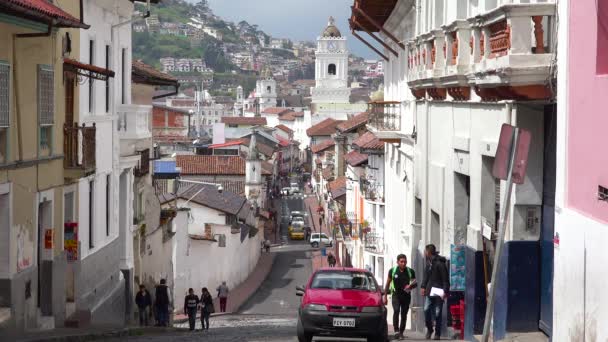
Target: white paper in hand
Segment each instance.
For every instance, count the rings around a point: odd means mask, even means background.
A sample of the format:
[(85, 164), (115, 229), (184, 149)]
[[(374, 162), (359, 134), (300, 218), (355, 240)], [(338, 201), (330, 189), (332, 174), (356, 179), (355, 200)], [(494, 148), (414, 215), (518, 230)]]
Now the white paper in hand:
[(432, 287), (431, 290), (430, 295), (431, 297), (435, 296), (442, 297), (444, 296), (444, 290), (440, 288)]

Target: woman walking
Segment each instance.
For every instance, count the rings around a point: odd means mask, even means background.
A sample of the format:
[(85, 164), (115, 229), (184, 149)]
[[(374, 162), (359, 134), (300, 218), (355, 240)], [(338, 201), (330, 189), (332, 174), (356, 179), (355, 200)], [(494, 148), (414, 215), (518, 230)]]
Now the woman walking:
[(210, 314), (215, 312), (212, 297), (210, 293), (206, 287), (202, 289), (202, 293), (200, 301), (201, 303), (201, 316), (202, 330), (209, 330), (209, 320)]

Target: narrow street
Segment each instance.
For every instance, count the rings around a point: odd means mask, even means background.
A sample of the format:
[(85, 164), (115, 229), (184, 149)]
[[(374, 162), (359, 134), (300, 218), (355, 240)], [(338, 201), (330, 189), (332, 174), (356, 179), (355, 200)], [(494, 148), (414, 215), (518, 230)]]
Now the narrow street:
[[(188, 332), (188, 322), (177, 325), (182, 331), (161, 334), (127, 338), (128, 341), (154, 342), (159, 341), (202, 341), (227, 342), (248, 341), (293, 342), (297, 341), (296, 332), (297, 313), (300, 300), (295, 294), (295, 286), (300, 285), (305, 285), (313, 270), (312, 249), (305, 241), (289, 241), (288, 234), (289, 212), (296, 210), (305, 212), (304, 198), (307, 196), (302, 194), (276, 200), (275, 206), (281, 208), (281, 225), (279, 233), (284, 244), (272, 248), (271, 253), (277, 253), (272, 269), (264, 282), (252, 297), (242, 305), (238, 314), (210, 317), (210, 331), (201, 332), (201, 322), (197, 321), (196, 332)], [(325, 341), (325, 339), (316, 338), (312, 341)], [(408, 339), (408, 341), (417, 341), (420, 339)], [(341, 342), (349, 339), (340, 339)], [(112, 341), (124, 341), (124, 339)], [(309, 216), (305, 218), (310, 221)]]

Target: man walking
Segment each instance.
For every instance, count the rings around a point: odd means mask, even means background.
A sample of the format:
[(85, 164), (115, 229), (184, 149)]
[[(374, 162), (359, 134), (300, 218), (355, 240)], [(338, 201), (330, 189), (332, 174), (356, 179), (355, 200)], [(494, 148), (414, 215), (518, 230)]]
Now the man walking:
[(185, 298), (184, 303), (184, 313), (187, 314), (189, 322), (189, 328), (191, 332), (195, 329), (197, 309), (198, 308), (199, 300), (198, 296), (195, 295), (193, 289), (189, 287), (188, 294)]
[(161, 278), (160, 283), (157, 287), (156, 285), (155, 300), (155, 305), (158, 317), (157, 318), (158, 322), (157, 326), (169, 326), (169, 308), (171, 303), (169, 289), (166, 284), (166, 280)]
[[(408, 312), (411, 301), (411, 290), (417, 286), (416, 282), (415, 271), (407, 266), (407, 257), (403, 254), (399, 254), (397, 257), (397, 265), (389, 270), (388, 277), (386, 282), (384, 298), (384, 304), (386, 305), (388, 301), (387, 295), (389, 292), (392, 296), (393, 316), (393, 325), (396, 339), (400, 339), (404, 338), (404, 334)], [(401, 320), (398, 319), (401, 314)]]
[(142, 283), (139, 287), (139, 292), (136, 294), (135, 301), (138, 308), (140, 326), (148, 326), (148, 318), (150, 315), (150, 309), (152, 302), (150, 294)]
[[(447, 297), (450, 286), (445, 258), (437, 254), (435, 245), (430, 244), (425, 247), (425, 255), (426, 265), (423, 283), (421, 285), (421, 294), (425, 296), (424, 309), (426, 325), (427, 329), (426, 338), (430, 339), (434, 330), (435, 332), (434, 340), (440, 340), (442, 324), (442, 313), (444, 301)], [(436, 324), (433, 330), (433, 322)]]
[(229, 289), (227, 286), (225, 280), (224, 282), (223, 280), (222, 285), (218, 286), (217, 290), (219, 299), (220, 299), (220, 312), (226, 312), (227, 300)]

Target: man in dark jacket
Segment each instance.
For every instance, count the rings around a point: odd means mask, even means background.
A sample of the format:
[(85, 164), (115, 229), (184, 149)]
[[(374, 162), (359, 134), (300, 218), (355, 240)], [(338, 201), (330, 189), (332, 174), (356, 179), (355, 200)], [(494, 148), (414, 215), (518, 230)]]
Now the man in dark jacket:
[(135, 301), (138, 308), (140, 326), (148, 326), (148, 318), (150, 314), (150, 309), (152, 302), (150, 294), (142, 283), (139, 287), (140, 290), (135, 297)]
[(426, 338), (430, 339), (433, 332), (433, 320), (435, 323), (435, 333), (434, 340), (440, 340), (442, 321), (442, 313), (444, 301), (447, 297), (450, 286), (447, 267), (445, 258), (437, 254), (436, 247), (432, 244), (425, 246), (425, 256), (426, 262), (424, 278), (420, 287), (422, 295), (426, 296), (424, 306), (425, 318), (427, 330)]
[(169, 290), (166, 284), (166, 279), (160, 279), (160, 285), (156, 286), (155, 299), (155, 306), (157, 313), (157, 318), (158, 322), (157, 326), (169, 326), (169, 307), (171, 302), (170, 297)]
[(188, 291), (188, 295), (185, 297), (184, 304), (184, 313), (187, 314), (189, 322), (189, 327), (192, 332), (195, 328), (196, 321), (196, 317), (199, 301), (200, 303), (198, 296), (195, 295), (193, 290), (191, 287)]

